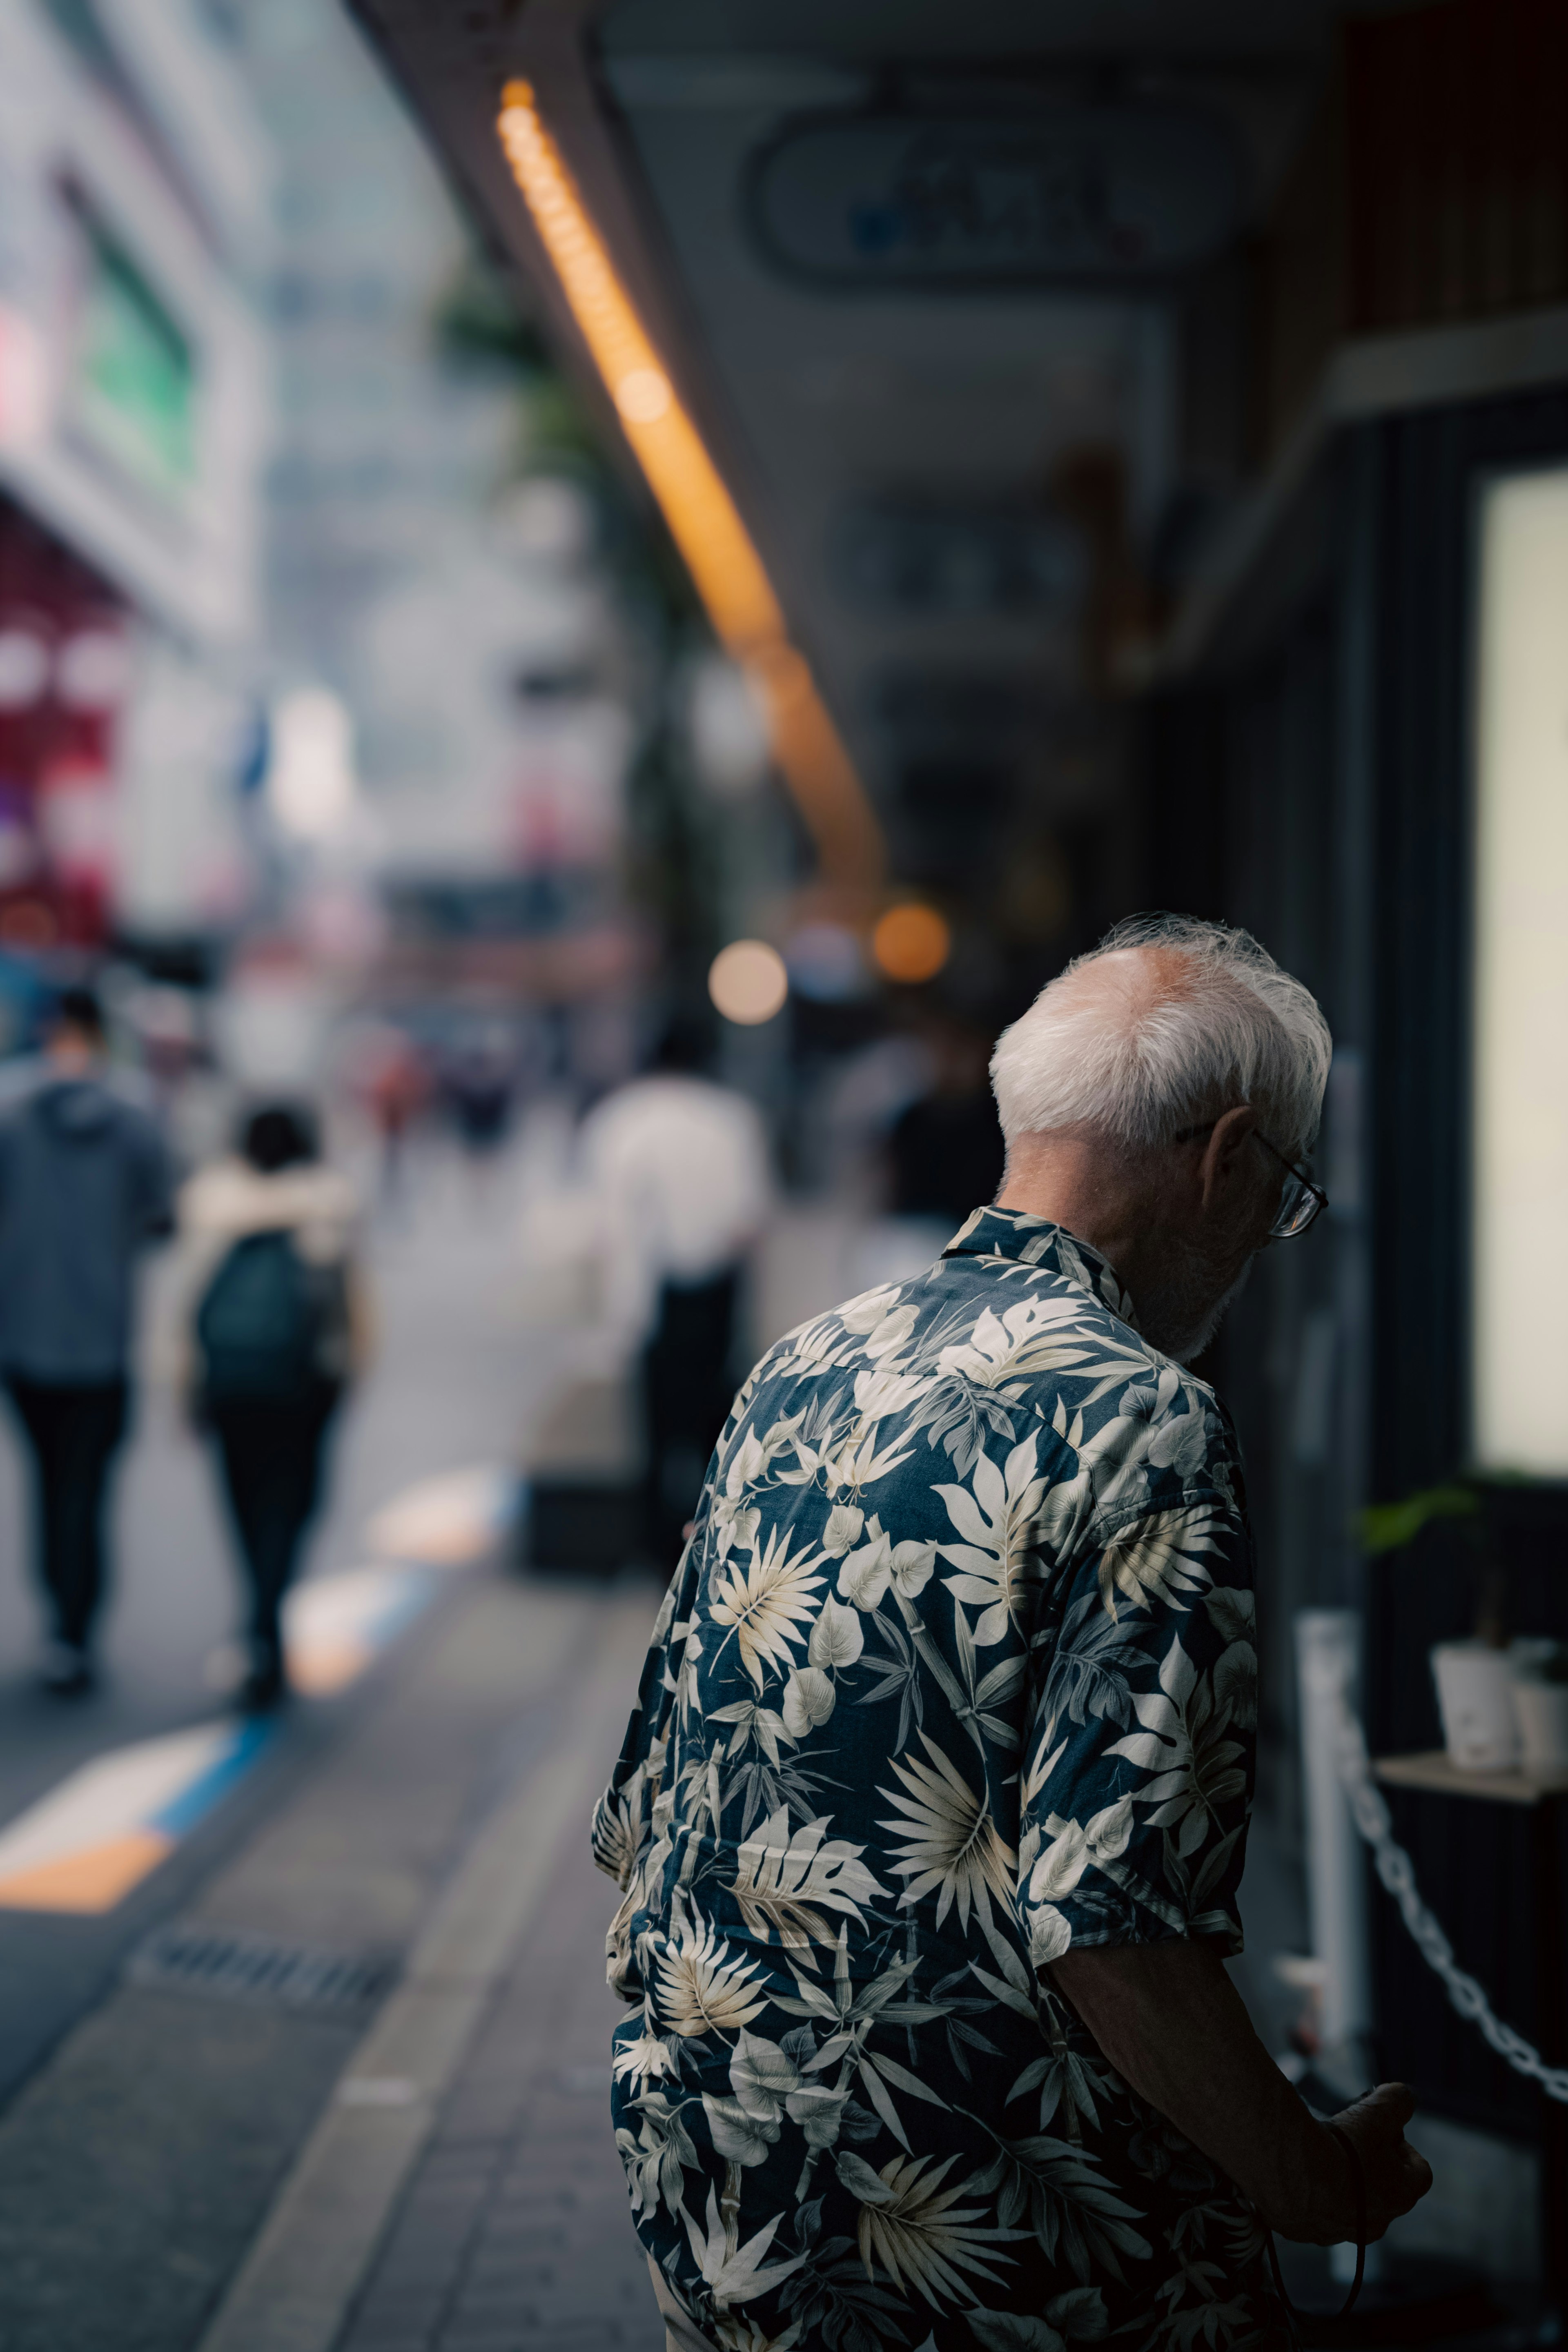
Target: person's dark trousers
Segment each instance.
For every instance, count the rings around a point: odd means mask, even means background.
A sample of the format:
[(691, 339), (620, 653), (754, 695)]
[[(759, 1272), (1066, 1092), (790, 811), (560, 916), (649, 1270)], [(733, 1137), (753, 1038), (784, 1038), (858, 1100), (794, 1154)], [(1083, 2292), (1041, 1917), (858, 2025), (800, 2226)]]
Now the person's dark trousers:
[(696, 1508), (707, 1464), (731, 1402), (731, 1362), (740, 1271), (732, 1267), (707, 1282), (690, 1285), (666, 1283), (661, 1292), (658, 1318), (643, 1354), (642, 1373), (647, 1457), (647, 1538), (660, 1565), (673, 1567), (682, 1548), (683, 1528)]
[(58, 1639), (73, 1650), (86, 1653), (104, 1586), (104, 1510), (109, 1470), (128, 1423), (128, 1385), (124, 1380), (81, 1385), (44, 1384), (12, 1375), (5, 1383), (34, 1458), (36, 1503), (36, 1549), (39, 1579), (48, 1601)]
[(284, 1666), (280, 1619), (281, 1605), (297, 1569), (302, 1540), (319, 1503), (326, 1434), (337, 1403), (337, 1390), (325, 1387), (309, 1398), (289, 1402), (233, 1401), (209, 1404), (206, 1417), (215, 1439), (249, 1589), (249, 1633), (255, 1675), (280, 1677)]

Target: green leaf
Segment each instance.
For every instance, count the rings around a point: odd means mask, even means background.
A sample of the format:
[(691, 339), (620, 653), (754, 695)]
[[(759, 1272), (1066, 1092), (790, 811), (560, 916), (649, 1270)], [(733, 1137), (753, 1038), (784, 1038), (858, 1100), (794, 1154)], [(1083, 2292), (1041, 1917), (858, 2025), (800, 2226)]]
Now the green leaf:
[(1359, 1513), (1356, 1525), (1363, 1549), (1370, 1557), (1378, 1557), (1405, 1548), (1431, 1520), (1473, 1518), (1480, 1510), (1480, 1499), (1475, 1488), (1469, 1485), (1449, 1484), (1415, 1492), (1399, 1502), (1371, 1507)]

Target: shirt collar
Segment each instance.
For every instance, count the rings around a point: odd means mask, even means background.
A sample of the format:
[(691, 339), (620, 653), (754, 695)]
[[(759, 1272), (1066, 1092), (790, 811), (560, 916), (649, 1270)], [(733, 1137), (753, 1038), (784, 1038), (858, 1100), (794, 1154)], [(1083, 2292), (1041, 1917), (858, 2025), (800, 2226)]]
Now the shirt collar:
[(973, 1212), (942, 1254), (944, 1257), (967, 1256), (1012, 1259), (1058, 1275), (1094, 1297), (1135, 1330), (1139, 1328), (1135, 1310), (1109, 1261), (1100, 1252), (1052, 1221), (1018, 1210), (986, 1205)]

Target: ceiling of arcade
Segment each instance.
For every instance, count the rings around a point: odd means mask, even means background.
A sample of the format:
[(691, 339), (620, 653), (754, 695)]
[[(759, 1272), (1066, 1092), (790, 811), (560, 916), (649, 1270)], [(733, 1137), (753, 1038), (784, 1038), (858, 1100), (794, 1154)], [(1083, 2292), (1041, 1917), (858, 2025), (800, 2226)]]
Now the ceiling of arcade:
[[(1258, 465), (1257, 255), (1321, 121), (1339, 10), (1312, 0), (358, 0), (358, 8), (485, 220), (522, 267), (608, 420), (605, 362), (541, 235), (540, 198), (524, 204), (495, 126), (504, 90), (526, 85), (528, 153), (559, 163), (675, 396), (730, 495), (847, 758), (839, 779), (861, 779), (900, 879), (962, 896), (1016, 883), (1036, 845), (1118, 837), (1125, 704), (1177, 586)], [(1046, 876), (1033, 891), (1037, 929), (1062, 921), (1063, 891)]]

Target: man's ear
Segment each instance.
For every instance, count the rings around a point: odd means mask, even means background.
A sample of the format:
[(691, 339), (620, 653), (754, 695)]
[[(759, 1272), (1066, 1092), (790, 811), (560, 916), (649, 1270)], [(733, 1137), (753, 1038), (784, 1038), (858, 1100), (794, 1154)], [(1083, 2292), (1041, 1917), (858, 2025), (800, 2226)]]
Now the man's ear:
[(1238, 1164), (1258, 1126), (1256, 1111), (1250, 1105), (1240, 1105), (1226, 1112), (1215, 1123), (1200, 1161), (1200, 1180), (1204, 1206), (1208, 1208), (1233, 1181)]

